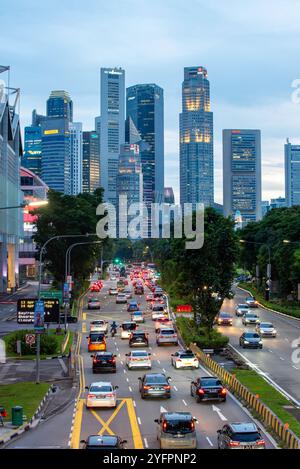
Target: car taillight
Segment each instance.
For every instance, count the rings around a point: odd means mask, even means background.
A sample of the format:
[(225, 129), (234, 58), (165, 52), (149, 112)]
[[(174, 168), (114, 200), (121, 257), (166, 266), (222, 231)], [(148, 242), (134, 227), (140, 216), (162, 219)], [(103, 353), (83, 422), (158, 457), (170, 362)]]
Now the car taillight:
[(255, 443), (258, 445), (265, 445), (265, 441), (263, 439), (258, 441)]
[(164, 386), (165, 391), (166, 390), (170, 390), (171, 389), (170, 385), (165, 385), (167, 386)]
[(227, 391), (226, 388), (222, 388), (220, 391), (220, 393), (224, 395), (224, 393), (225, 395)]
[(86, 397), (91, 398), (95, 398), (96, 396), (92, 394), (88, 394), (88, 396)]
[(240, 445), (240, 443), (235, 441), (230, 441), (229, 444), (230, 447), (236, 447)]
[(148, 390), (152, 387), (145, 385), (144, 384), (143, 389)]
[(195, 429), (195, 424), (193, 420), (191, 423), (191, 430), (194, 431)]
[(106, 394), (107, 399), (108, 398), (110, 398), (114, 397), (114, 394), (110, 393), (111, 394)]
[(204, 390), (200, 388), (199, 390), (198, 388), (198, 394), (204, 394)]
[(164, 422), (163, 425), (163, 430), (165, 431), (167, 428), (167, 422)]
[(93, 363), (97, 363), (97, 359), (95, 357), (93, 360)]
[(179, 358), (175, 360), (178, 362), (180, 362), (183, 361)]

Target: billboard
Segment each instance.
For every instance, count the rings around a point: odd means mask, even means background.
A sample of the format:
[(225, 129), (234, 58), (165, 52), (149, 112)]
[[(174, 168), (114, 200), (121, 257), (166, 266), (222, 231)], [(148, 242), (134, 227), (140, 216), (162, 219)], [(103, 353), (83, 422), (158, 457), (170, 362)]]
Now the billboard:
[[(17, 303), (17, 322), (20, 324), (34, 324), (36, 318), (36, 324), (38, 319), (37, 315), (41, 310), (41, 304), (36, 298), (32, 299), (25, 298), (27, 299), (19, 299)], [(43, 321), (45, 323), (59, 323), (59, 299), (55, 298), (43, 299), (43, 306), (44, 310)], [(35, 308), (37, 303), (37, 309)]]

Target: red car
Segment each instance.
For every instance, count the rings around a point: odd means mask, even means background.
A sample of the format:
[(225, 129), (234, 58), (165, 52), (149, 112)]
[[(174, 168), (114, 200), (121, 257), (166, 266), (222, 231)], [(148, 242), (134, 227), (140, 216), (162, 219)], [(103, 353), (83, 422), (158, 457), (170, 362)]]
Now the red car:
[(90, 291), (93, 292), (98, 292), (96, 293), (100, 292), (100, 287), (96, 284), (92, 284), (91, 288), (90, 286)]

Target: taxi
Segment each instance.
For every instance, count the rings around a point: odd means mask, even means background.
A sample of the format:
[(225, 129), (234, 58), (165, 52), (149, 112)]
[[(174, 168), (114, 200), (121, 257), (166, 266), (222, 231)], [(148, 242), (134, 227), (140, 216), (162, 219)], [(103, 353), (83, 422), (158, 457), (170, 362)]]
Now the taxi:
[(97, 351), (106, 351), (106, 342), (105, 333), (103, 332), (91, 332), (87, 338), (88, 342), (88, 352)]

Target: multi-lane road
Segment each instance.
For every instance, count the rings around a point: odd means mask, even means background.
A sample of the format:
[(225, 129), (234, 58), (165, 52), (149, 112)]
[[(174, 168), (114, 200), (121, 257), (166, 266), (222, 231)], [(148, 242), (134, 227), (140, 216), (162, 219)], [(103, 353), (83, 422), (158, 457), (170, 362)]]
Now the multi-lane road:
[[(80, 447), (80, 441), (92, 434), (116, 434), (127, 440), (127, 448), (159, 448), (156, 436), (156, 425), (153, 420), (159, 417), (160, 411), (189, 411), (198, 421), (196, 426), (198, 443), (198, 448), (217, 448), (217, 431), (225, 422), (251, 421), (251, 417), (240, 404), (237, 400), (230, 395), (225, 403), (218, 403), (210, 401), (197, 404), (190, 394), (190, 383), (195, 377), (208, 375), (204, 369), (196, 370), (176, 370), (171, 366), (170, 355), (179, 349), (175, 346), (158, 347), (156, 344), (154, 326), (151, 318), (151, 314), (144, 296), (138, 297), (142, 310), (147, 311), (145, 324), (139, 327), (150, 334), (149, 348), (152, 355), (152, 372), (161, 372), (171, 377), (172, 396), (169, 400), (160, 399), (142, 400), (139, 393), (138, 377), (143, 375), (143, 370), (128, 370), (126, 366), (126, 358), (125, 354), (129, 352), (128, 340), (122, 340), (119, 335), (113, 338), (109, 337), (107, 341), (107, 350), (115, 353), (117, 357), (117, 374), (96, 375), (92, 374), (92, 359), (87, 350), (87, 343), (86, 339), (90, 321), (100, 317), (109, 321), (115, 320), (119, 324), (130, 318), (126, 306), (116, 304), (115, 298), (108, 295), (108, 288), (116, 283), (108, 280), (99, 295), (101, 302), (101, 311), (88, 311), (87, 306), (87, 299), (84, 298), (81, 319), (79, 326), (81, 331), (78, 351), (80, 365), (80, 388), (79, 399), (71, 439), (71, 447), (76, 448)], [(118, 386), (118, 406), (115, 410), (103, 409), (87, 409), (85, 405), (86, 386), (97, 381), (108, 381)], [(268, 448), (273, 447), (273, 443), (265, 433), (264, 436)]]
[(293, 400), (296, 405), (300, 407), (300, 320), (287, 317), (263, 308), (256, 308), (251, 311), (257, 313), (261, 321), (271, 322), (277, 330), (277, 338), (263, 338), (263, 350), (243, 349), (239, 346), (239, 338), (244, 330), (254, 330), (253, 326), (245, 327), (242, 323), (242, 319), (235, 317), (235, 306), (240, 303), (244, 303), (247, 293), (237, 288), (236, 294), (233, 300), (226, 300), (223, 305), (222, 310), (232, 313), (234, 317), (232, 326), (220, 327), (219, 330), (230, 337), (230, 343), (243, 357), (248, 364), (260, 373), (287, 396)]

